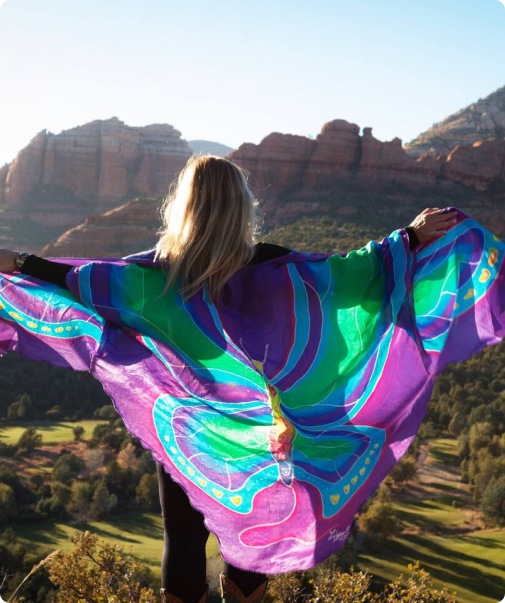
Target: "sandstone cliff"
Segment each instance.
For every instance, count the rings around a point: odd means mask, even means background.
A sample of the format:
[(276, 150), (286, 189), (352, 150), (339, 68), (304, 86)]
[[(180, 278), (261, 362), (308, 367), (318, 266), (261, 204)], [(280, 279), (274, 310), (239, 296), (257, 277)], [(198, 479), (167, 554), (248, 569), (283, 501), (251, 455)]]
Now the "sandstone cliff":
[(161, 206), (162, 200), (138, 198), (102, 214), (88, 216), (83, 223), (67, 231), (51, 244), (47, 245), (41, 250), (40, 255), (47, 257), (69, 256), (95, 258), (106, 257), (120, 257), (153, 247), (157, 239), (156, 234), (161, 225), (159, 210)]
[[(100, 213), (138, 196), (156, 197), (166, 194), (170, 183), (192, 154), (186, 141), (180, 138), (180, 132), (167, 124), (155, 124), (142, 127), (130, 127), (115, 117), (107, 120), (97, 120), (55, 135), (43, 130), (18, 155), (13, 162), (0, 170), (0, 207), (3, 223), (11, 225), (17, 242), (39, 244), (50, 241), (54, 236), (79, 223), (90, 213)], [(46, 226), (47, 230), (34, 234), (34, 224)], [(51, 237), (44, 240), (46, 233)]]
[[(343, 120), (335, 120), (324, 125), (316, 139), (287, 134), (271, 133), (258, 144), (245, 143), (227, 157), (248, 171), (250, 184), (254, 192), (263, 202), (267, 230), (279, 225), (290, 223), (304, 215), (333, 215), (345, 222), (380, 225), (385, 233), (408, 223), (425, 207), (455, 205), (486, 222), (498, 234), (505, 233), (505, 140), (480, 141), (470, 146), (458, 146), (447, 156), (413, 158), (405, 151), (399, 138), (386, 142), (378, 141), (367, 126), (360, 135), (360, 127)], [(71, 231), (43, 250), (44, 255), (96, 255), (98, 247), (89, 245), (96, 239), (99, 243), (100, 253), (103, 257), (131, 253), (140, 249), (121, 233), (126, 222), (130, 228), (138, 210), (141, 240), (156, 241), (155, 231), (159, 226), (156, 202), (138, 207), (134, 204), (127, 205), (99, 218), (100, 226), (88, 222)], [(144, 219), (147, 214), (151, 225), (144, 226)], [(113, 244), (108, 244), (107, 228)]]
[(447, 117), (405, 145), (407, 152), (412, 155), (418, 157), (425, 153), (435, 156), (441, 153), (448, 154), (456, 145), (471, 145), (475, 142), (493, 138), (501, 139), (505, 137), (505, 85), (487, 96)]

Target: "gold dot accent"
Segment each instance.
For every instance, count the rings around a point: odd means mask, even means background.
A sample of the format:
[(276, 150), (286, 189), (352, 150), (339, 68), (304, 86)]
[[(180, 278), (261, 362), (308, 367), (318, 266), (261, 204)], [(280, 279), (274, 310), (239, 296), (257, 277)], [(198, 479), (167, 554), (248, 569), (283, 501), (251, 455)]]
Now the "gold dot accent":
[(375, 449), (379, 448), (379, 444), (377, 442), (374, 446)]
[(343, 489), (346, 494), (348, 494), (350, 490), (350, 486), (349, 485), (345, 485)]
[(352, 484), (356, 484), (358, 478), (356, 477), (358, 476), (354, 476), (351, 480)]
[(479, 277), (479, 282), (486, 282), (489, 278), (491, 276), (491, 272), (487, 269), (483, 268), (481, 274)]
[(188, 466), (188, 472), (191, 474), (189, 475), (194, 475), (195, 473), (194, 469)]
[(370, 450), (369, 454), (372, 455), (376, 454), (375, 453), (375, 450)]
[(237, 506), (239, 506), (240, 505), (242, 501), (242, 497), (240, 496), (233, 496), (235, 497), (230, 497), (231, 502), (232, 502)]
[(367, 457), (365, 460), (365, 463), (368, 464), (370, 463), (370, 458)]
[(38, 328), (38, 324), (35, 323), (31, 321), (28, 321), (27, 324), (29, 327), (34, 328)]
[(366, 468), (364, 467), (360, 469), (360, 472), (359, 470), (360, 475), (363, 475), (365, 472)]
[(169, 442), (170, 441), (170, 437), (167, 435), (164, 436), (165, 441)]
[(455, 309), (459, 307), (460, 306), (456, 303), (458, 302), (455, 302), (454, 307)]
[(491, 248), (490, 247), (489, 252), (488, 262), (490, 266), (494, 266), (496, 264), (498, 257), (498, 250), (495, 248)]
[(72, 327), (71, 326), (67, 326), (66, 329), (67, 331), (71, 331), (72, 329)]
[(0, 309), (4, 309), (6, 307), (4, 303), (3, 305), (3, 302), (0, 301)]
[(57, 327), (55, 330), (55, 332), (59, 332), (58, 333), (63, 331), (64, 330), (63, 327)]
[(75, 329), (77, 330), (79, 328), (78, 325), (75, 325), (74, 328)]
[(170, 450), (172, 453), (176, 453), (177, 451), (177, 450), (173, 445), (172, 447), (171, 445)]
[(475, 289), (471, 288), (472, 289), (469, 289), (464, 298), (466, 300), (474, 296), (475, 296), (476, 292)]
[(51, 330), (52, 329), (46, 326), (42, 326), (41, 329), (42, 331), (46, 332), (50, 332)]
[(212, 489), (212, 491), (216, 497), (221, 498), (222, 498), (223, 494), (223, 492), (215, 489)]
[(330, 495), (331, 502), (335, 505), (339, 502), (340, 496), (340, 495), (336, 494), (338, 495)]
[(181, 457), (178, 457), (178, 459), (181, 464), (185, 464), (185, 460)]
[(11, 311), (10, 310), (9, 315), (18, 320), (22, 321), (23, 319), (19, 314), (13, 311)]
[(202, 486), (206, 486), (207, 484), (207, 482), (201, 478), (198, 478), (198, 483)]
[(494, 240), (499, 241), (500, 240), (497, 236), (493, 234), (493, 236)]

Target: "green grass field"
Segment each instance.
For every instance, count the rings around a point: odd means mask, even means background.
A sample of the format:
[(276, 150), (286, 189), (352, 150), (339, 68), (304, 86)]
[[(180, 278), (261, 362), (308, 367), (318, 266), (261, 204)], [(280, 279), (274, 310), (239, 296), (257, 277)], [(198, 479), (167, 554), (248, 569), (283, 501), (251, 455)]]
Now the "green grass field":
[(453, 438), (439, 438), (430, 442), (428, 455), (420, 475), (420, 485), (416, 488), (410, 487), (396, 498), (393, 505), (407, 533), (388, 542), (376, 550), (360, 554), (360, 568), (368, 571), (381, 581), (392, 581), (400, 574), (408, 575), (407, 564), (419, 559), (422, 567), (433, 576), (437, 589), (447, 583), (449, 589), (458, 591), (457, 600), (462, 603), (497, 603), (505, 596), (505, 530), (475, 530), (479, 515), (473, 504), (467, 485), (461, 482), (458, 468), (457, 441)]
[[(39, 546), (42, 554), (60, 548), (66, 551), (74, 547), (69, 538), (77, 528), (79, 531), (89, 530), (110, 543), (124, 546), (125, 552), (130, 552), (139, 561), (150, 567), (155, 574), (159, 576), (163, 542), (163, 526), (161, 516), (147, 513), (133, 513), (116, 518), (112, 517), (106, 521), (93, 521), (86, 524), (73, 527), (62, 523), (49, 522), (29, 524), (21, 526), (15, 525), (16, 531), (22, 541), (31, 547)], [(218, 543), (215, 537), (212, 533), (207, 543), (207, 557), (210, 558), (219, 554)]]
[(6, 427), (0, 427), (0, 442), (11, 445), (16, 444), (25, 429), (29, 427), (35, 427), (42, 435), (42, 444), (46, 446), (51, 445), (60, 444), (66, 442), (73, 441), (74, 437), (72, 431), (75, 427), (80, 425), (85, 428), (84, 439), (91, 437), (93, 430), (96, 425), (108, 422), (101, 420), (85, 420), (77, 422), (55, 422), (45, 421), (25, 423), (25, 424), (10, 425)]
[(446, 537), (426, 535), (409, 535), (398, 538), (381, 547), (380, 553), (361, 554), (360, 559), (360, 568), (365, 569), (378, 578), (385, 581), (392, 581), (401, 573), (408, 575), (407, 564), (415, 560), (419, 560), (423, 569), (427, 570), (435, 580), (436, 587), (441, 588), (446, 582), (450, 589), (458, 591), (457, 600), (462, 603), (497, 603), (505, 596), (505, 529), (487, 532), (481, 532), (455, 537)]

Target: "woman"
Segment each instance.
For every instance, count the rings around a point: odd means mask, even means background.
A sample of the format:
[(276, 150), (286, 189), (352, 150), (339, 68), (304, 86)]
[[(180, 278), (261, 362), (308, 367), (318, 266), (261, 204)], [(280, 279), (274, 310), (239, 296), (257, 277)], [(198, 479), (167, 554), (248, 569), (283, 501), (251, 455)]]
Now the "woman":
[[(164, 226), (152, 257), (170, 267), (162, 294), (177, 284), (182, 298), (187, 303), (203, 286), (211, 300), (218, 300), (227, 281), (242, 267), (261, 263), (293, 253), (288, 249), (277, 245), (257, 243), (257, 204), (248, 186), (244, 171), (227, 159), (211, 156), (193, 156), (180, 174), (174, 191), (168, 197), (163, 209)], [(192, 506), (185, 490), (171, 478), (161, 463), (157, 462), (160, 490), (160, 498), (165, 530), (165, 544), (162, 563), (162, 601), (174, 603), (205, 601), (207, 593), (205, 547), (209, 533), (204, 521), (204, 515)], [(67, 274), (75, 268), (75, 264), (48, 261), (38, 257), (0, 249), (0, 272), (7, 273), (17, 271), (64, 287), (68, 286)], [(267, 584), (267, 574), (240, 568), (226, 561), (221, 580), (223, 602), (254, 602), (262, 600)], [(457, 221), (457, 211), (446, 212), (437, 208), (429, 208), (420, 213), (407, 228), (411, 248), (442, 237)], [(149, 257), (149, 253), (125, 258)]]

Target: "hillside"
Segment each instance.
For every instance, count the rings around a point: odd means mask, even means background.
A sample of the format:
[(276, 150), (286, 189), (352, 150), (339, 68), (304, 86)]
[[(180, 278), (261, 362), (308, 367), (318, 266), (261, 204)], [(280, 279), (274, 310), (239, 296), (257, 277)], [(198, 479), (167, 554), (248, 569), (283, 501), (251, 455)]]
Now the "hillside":
[(425, 153), (435, 156), (439, 154), (447, 154), (458, 145), (471, 145), (478, 141), (494, 138), (501, 139), (505, 137), (505, 85), (489, 95), (450, 115), (430, 128), (408, 143), (404, 145), (405, 150), (414, 157), (419, 157)]

